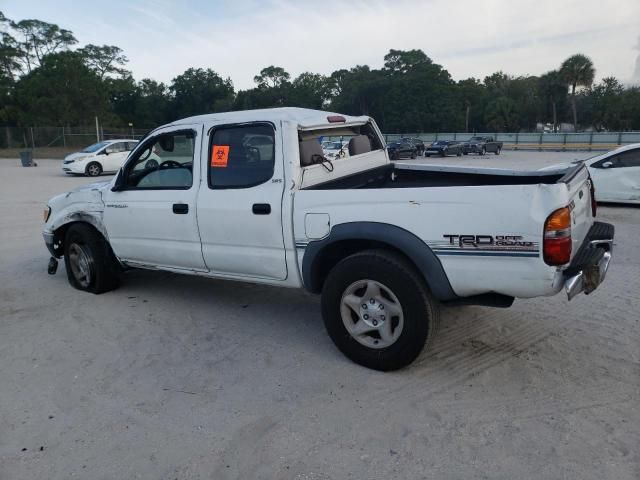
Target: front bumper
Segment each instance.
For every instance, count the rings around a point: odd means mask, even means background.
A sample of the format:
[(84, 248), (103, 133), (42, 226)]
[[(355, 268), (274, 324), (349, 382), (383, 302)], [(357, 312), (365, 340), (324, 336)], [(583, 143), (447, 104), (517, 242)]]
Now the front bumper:
[(47, 248), (53, 257), (59, 258), (62, 256), (61, 255), (60, 251), (56, 249), (54, 235), (53, 233), (44, 230), (43, 235), (44, 240)]
[(564, 271), (565, 281), (564, 285), (569, 301), (581, 292), (588, 294), (595, 290), (604, 280), (611, 260), (614, 234), (614, 226), (610, 224), (601, 222), (594, 222), (583, 243), (567, 269)]

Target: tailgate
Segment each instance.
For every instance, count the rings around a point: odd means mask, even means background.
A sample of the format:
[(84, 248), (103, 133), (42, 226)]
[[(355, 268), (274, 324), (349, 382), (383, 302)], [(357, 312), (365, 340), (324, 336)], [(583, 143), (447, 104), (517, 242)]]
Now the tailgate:
[(565, 183), (567, 187), (569, 200), (568, 205), (571, 212), (572, 259), (575, 256), (587, 235), (594, 221), (592, 210), (591, 181), (587, 168), (581, 163), (568, 171), (559, 181), (559, 183)]

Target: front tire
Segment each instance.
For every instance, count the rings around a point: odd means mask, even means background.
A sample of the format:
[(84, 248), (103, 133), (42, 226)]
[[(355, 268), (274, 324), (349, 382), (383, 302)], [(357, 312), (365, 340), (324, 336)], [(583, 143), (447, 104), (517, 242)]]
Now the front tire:
[(66, 233), (64, 247), (64, 261), (69, 283), (76, 289), (98, 294), (113, 290), (119, 286), (121, 270), (119, 264), (106, 240), (94, 229), (88, 225), (79, 223), (71, 226)]
[(439, 314), (437, 302), (433, 299), (424, 281), (411, 264), (401, 256), (384, 250), (367, 250), (350, 256), (339, 262), (331, 271), (325, 281), (322, 296), (322, 315), (328, 334), (340, 351), (353, 361), (368, 368), (383, 371), (397, 370), (410, 364), (420, 353), (428, 340), (434, 336)]
[(85, 170), (86, 175), (89, 176), (93, 177), (98, 176), (102, 173), (103, 170), (101, 165), (97, 162), (92, 162), (87, 165), (87, 166)]

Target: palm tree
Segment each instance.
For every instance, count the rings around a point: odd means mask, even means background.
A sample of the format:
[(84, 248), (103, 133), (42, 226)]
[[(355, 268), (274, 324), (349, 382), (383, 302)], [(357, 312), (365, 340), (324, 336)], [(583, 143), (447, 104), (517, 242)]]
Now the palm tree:
[(558, 122), (557, 111), (557, 103), (567, 97), (568, 85), (559, 71), (554, 70), (546, 73), (539, 78), (540, 89), (543, 94), (550, 102), (552, 107), (553, 125), (553, 133), (557, 131)]
[(587, 87), (591, 86), (594, 80), (595, 70), (593, 63), (590, 58), (582, 54), (575, 54), (565, 60), (561, 65), (560, 72), (564, 79), (571, 87), (572, 113), (573, 111), (574, 128), (577, 132), (577, 117), (575, 97), (575, 91), (577, 86), (582, 86)]

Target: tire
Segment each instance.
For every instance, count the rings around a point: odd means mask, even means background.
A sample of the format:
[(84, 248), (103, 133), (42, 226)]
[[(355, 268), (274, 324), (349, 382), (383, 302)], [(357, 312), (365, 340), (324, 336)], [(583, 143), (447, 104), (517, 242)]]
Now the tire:
[(460, 157), (462, 154), (461, 152), (457, 152), (456, 156)]
[(429, 158), (430, 156), (430, 154), (425, 154), (425, 157)]
[[(438, 303), (433, 299), (424, 281), (411, 264), (399, 255), (383, 250), (367, 250), (352, 255), (342, 260), (331, 270), (324, 283), (322, 294), (322, 313), (325, 326), (330, 337), (341, 352), (355, 363), (375, 370), (390, 371), (402, 368), (410, 364), (420, 353), (427, 342), (432, 339), (436, 332), (439, 315)], [(395, 311), (400, 313), (386, 319), (382, 314)], [(360, 332), (350, 333), (349, 328), (365, 328)], [(372, 313), (365, 323), (367, 312)], [(350, 302), (342, 299), (351, 297)], [(378, 327), (371, 326), (378, 321)], [(347, 305), (354, 305), (355, 310)]]
[(501, 151), (501, 148), (499, 147), (498, 146), (495, 152), (494, 151), (495, 155), (500, 155)]
[(443, 150), (440, 154), (440, 157), (445, 157), (446, 155), (446, 154)]
[(87, 224), (78, 223), (71, 226), (66, 233), (64, 247), (64, 261), (69, 283), (76, 289), (98, 294), (113, 290), (119, 286), (121, 273), (121, 268), (108, 243), (97, 231)]
[(463, 155), (466, 155), (464, 156), (468, 155), (468, 152), (464, 151), (466, 152), (463, 152)]
[(417, 155), (416, 156), (416, 152), (412, 152), (410, 158), (412, 159), (416, 159)]
[(98, 176), (102, 173), (103, 170), (101, 165), (97, 162), (90, 162), (87, 166), (85, 170), (86, 175), (89, 176), (93, 177)]

